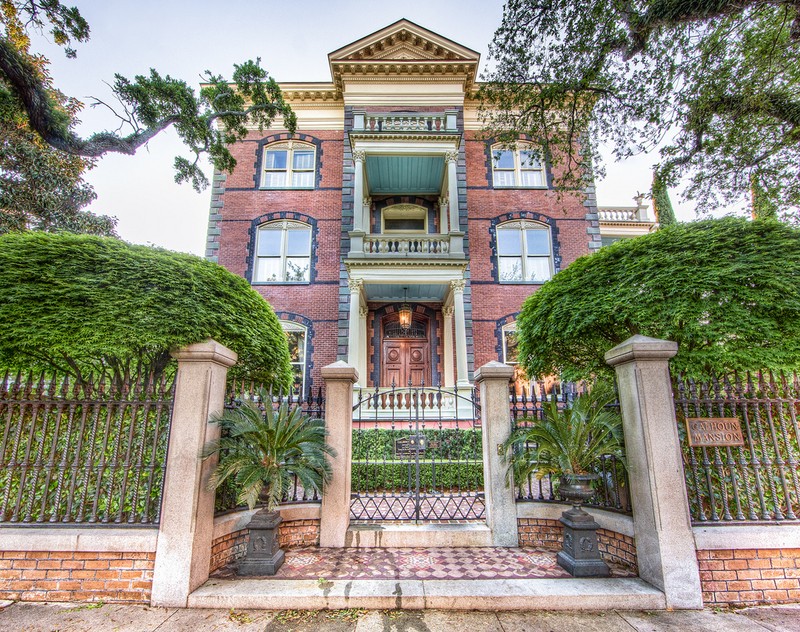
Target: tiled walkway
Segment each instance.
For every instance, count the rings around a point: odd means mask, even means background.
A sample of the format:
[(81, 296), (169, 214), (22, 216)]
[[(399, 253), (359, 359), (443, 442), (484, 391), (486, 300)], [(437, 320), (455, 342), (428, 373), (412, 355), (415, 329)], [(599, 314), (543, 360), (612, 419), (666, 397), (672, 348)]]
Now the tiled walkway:
[[(274, 577), (278, 579), (444, 579), (503, 579), (570, 578), (569, 574), (556, 564), (556, 552), (533, 548), (360, 548), (324, 549), (309, 547), (287, 550), (285, 563)], [(230, 578), (235, 575), (234, 566), (229, 566), (215, 573), (215, 577)], [(631, 576), (622, 568), (612, 568), (613, 576)]]

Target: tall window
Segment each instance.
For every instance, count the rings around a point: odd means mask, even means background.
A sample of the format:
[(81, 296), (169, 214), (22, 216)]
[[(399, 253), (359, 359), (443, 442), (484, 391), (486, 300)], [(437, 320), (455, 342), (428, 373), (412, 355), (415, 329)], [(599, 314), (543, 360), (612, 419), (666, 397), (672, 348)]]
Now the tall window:
[(504, 148), (500, 145), (492, 146), (493, 185), (497, 188), (503, 187), (514, 188), (527, 188), (546, 187), (546, 181), (544, 167), (538, 152), (533, 149), (531, 145), (520, 143), (513, 149)]
[(253, 282), (309, 282), (310, 276), (311, 228), (307, 224), (291, 221), (278, 221), (265, 224), (258, 229)]
[(382, 230), (383, 233), (401, 232), (414, 233), (427, 232), (428, 211), (423, 207), (410, 204), (395, 204), (384, 209), (382, 213), (382, 219), (383, 223)]
[(503, 355), (502, 361), (506, 364), (514, 368), (513, 384), (515, 392), (520, 395), (524, 392), (530, 395), (530, 382), (527, 380), (524, 369), (520, 366), (519, 361), (518, 341), (516, 327), (516, 323), (510, 323), (502, 327)]
[(545, 225), (523, 220), (499, 224), (496, 229), (499, 270), (499, 282), (527, 282), (542, 283), (550, 279), (552, 275), (551, 239), (549, 228)]
[(262, 188), (314, 188), (315, 182), (315, 146), (295, 141), (289, 141), (268, 145), (264, 150), (262, 184)]
[(281, 325), (287, 337), (291, 365), (294, 377), (293, 389), (301, 393), (305, 393), (306, 376), (306, 328), (301, 325), (291, 322), (285, 321), (281, 321)]

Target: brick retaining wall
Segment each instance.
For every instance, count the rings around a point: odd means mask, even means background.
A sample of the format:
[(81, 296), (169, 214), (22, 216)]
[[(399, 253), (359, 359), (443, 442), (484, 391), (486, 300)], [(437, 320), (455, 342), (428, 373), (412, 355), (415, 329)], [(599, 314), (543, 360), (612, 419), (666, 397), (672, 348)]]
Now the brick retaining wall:
[(703, 600), (706, 605), (745, 605), (787, 603), (795, 603), (800, 601), (800, 548), (785, 549), (698, 550), (697, 555), (703, 592)]
[[(217, 538), (213, 541), (210, 568), (210, 574), (229, 563), (242, 558), (246, 553), (249, 536), (249, 530), (244, 528)], [(279, 528), (278, 538), (280, 546), (287, 549), (309, 546), (319, 546), (319, 519), (304, 519), (282, 522)]]
[(68, 601), (149, 603), (152, 583), (155, 552), (79, 552), (57, 551), (3, 551), (0, 560), (0, 599), (23, 601)]
[[(558, 520), (539, 518), (518, 518), (518, 525), (520, 546), (527, 546), (543, 548), (549, 550), (560, 550), (563, 539), (563, 526)], [(638, 573), (635, 543), (633, 538), (616, 532), (604, 529), (598, 529), (598, 547), (602, 557), (609, 561), (620, 564)]]

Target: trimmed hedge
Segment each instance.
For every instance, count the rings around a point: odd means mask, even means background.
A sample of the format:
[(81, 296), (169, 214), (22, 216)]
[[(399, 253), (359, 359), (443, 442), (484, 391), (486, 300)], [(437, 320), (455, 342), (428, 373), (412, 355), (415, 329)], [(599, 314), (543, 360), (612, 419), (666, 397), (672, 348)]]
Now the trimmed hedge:
[[(420, 459), (420, 490), (454, 491), (459, 490), (474, 490), (483, 488), (483, 461), (433, 461)], [(414, 489), (415, 484), (415, 464), (414, 460), (402, 461), (368, 462), (354, 461), (352, 465), (352, 491), (365, 492)]]

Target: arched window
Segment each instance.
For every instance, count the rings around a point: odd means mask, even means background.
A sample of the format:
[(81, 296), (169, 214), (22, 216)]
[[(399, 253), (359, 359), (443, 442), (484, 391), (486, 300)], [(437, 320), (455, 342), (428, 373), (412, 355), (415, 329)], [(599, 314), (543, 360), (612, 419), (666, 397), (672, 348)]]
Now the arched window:
[(542, 283), (552, 278), (552, 253), (550, 229), (545, 225), (525, 220), (517, 220), (498, 225), (496, 230), (499, 282), (519, 282)]
[(290, 361), (294, 377), (293, 390), (298, 391), (300, 393), (305, 393), (306, 378), (306, 351), (307, 347), (306, 343), (307, 331), (305, 327), (299, 324), (288, 321), (281, 321), (281, 325), (286, 335), (289, 348)]
[(293, 188), (312, 189), (315, 185), (316, 149), (314, 145), (293, 141), (287, 141), (268, 145), (264, 148), (263, 163), (263, 170), (261, 184), (262, 188), (274, 189)]
[(264, 224), (258, 228), (256, 244), (256, 255), (252, 282), (310, 282), (311, 227), (301, 222), (282, 220)]
[(382, 233), (389, 233), (398, 232), (407, 233), (428, 233), (428, 211), (423, 207), (411, 204), (394, 204), (383, 209), (382, 214)]
[(538, 152), (528, 143), (518, 143), (515, 148), (507, 148), (500, 144), (492, 146), (491, 152), (492, 156), (493, 184), (494, 188), (545, 188), (547, 184), (545, 174), (544, 165)]

